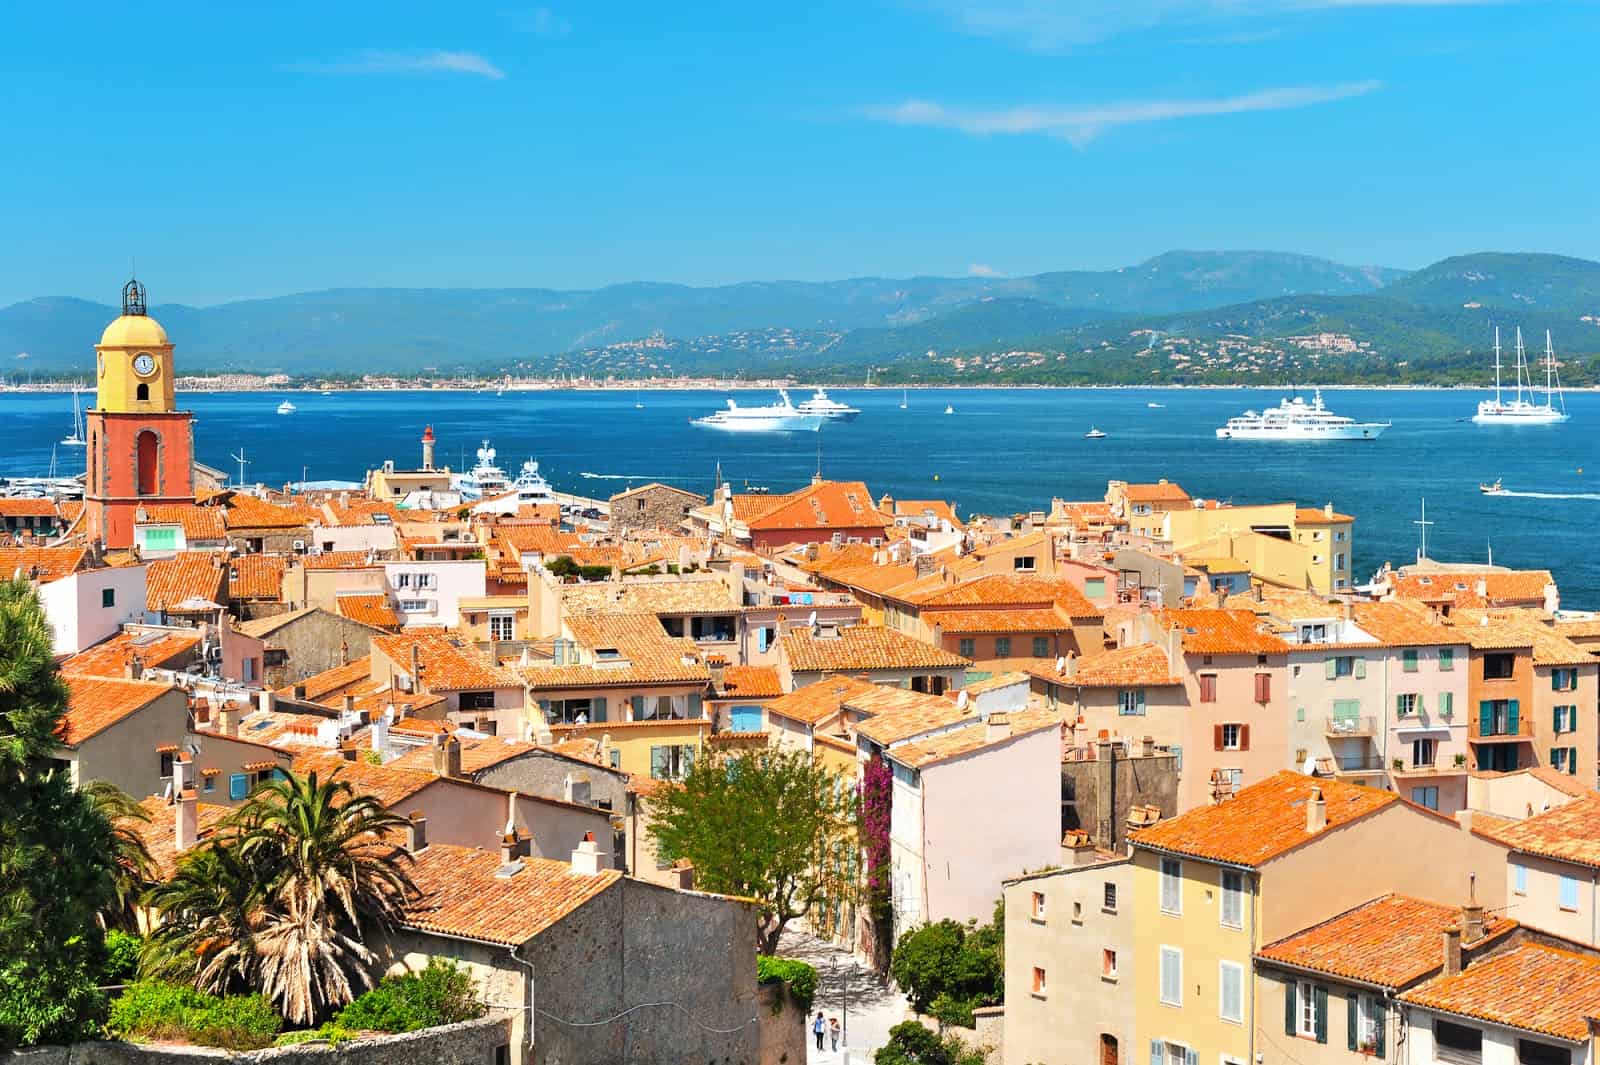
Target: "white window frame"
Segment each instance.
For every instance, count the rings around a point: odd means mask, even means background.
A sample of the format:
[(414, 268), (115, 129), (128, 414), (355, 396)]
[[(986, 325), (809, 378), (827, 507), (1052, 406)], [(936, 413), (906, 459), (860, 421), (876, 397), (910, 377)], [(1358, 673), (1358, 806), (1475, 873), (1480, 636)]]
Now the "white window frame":
[[(1162, 944), (1159, 948), (1158, 994), (1161, 1004), (1179, 1007), (1183, 1006), (1183, 954), (1182, 949)], [(1169, 963), (1176, 966), (1176, 978), (1175, 982), (1176, 999), (1167, 998), (1166, 976)]]
[[(1176, 858), (1162, 857), (1160, 861), (1160, 907), (1162, 913), (1177, 916), (1182, 916), (1182, 861)], [(1170, 906), (1168, 896), (1169, 884), (1171, 888), (1172, 901)], [(1169, 864), (1173, 871), (1169, 873)]]
[(1370, 1043), (1375, 1044), (1377, 1040), (1378, 1025), (1373, 1007), (1375, 996), (1363, 993), (1358, 994), (1352, 990), (1352, 994), (1357, 994), (1357, 1020), (1356, 1041), (1358, 1048), (1364, 1044)]
[[(1241, 750), (1242, 732), (1242, 723), (1224, 723), (1220, 726), (1222, 730), (1222, 749), (1226, 751), (1236, 751)], [(1230, 742), (1230, 728), (1232, 737)]]
[[(503, 642), (515, 640), (515, 614), (503, 612), (501, 613), (489, 613), (488, 618), (488, 624), (490, 639), (495, 642)], [(503, 626), (507, 633), (503, 636), (496, 635), (496, 629)]]
[[(1242, 1025), (1244, 1014), (1244, 1001), (1245, 991), (1243, 966), (1236, 962), (1220, 961), (1218, 971), (1219, 978), (1218, 991), (1218, 1005), (1219, 1017), (1225, 1022)], [(1237, 1016), (1230, 1016), (1226, 1011), (1226, 989), (1229, 973), (1237, 976), (1237, 990), (1236, 1003), (1238, 1010)]]
[(1294, 985), (1294, 1033), (1304, 1039), (1315, 1039), (1317, 1035), (1317, 987), (1309, 980), (1295, 980)]
[[(1219, 881), (1221, 893), (1221, 904), (1219, 908), (1219, 922), (1224, 927), (1235, 929), (1243, 929), (1244, 901), (1244, 874), (1236, 870), (1223, 869), (1220, 874)], [(1229, 878), (1237, 878), (1238, 889), (1229, 889)], [(1230, 907), (1234, 912), (1230, 921)]]
[(1031, 895), (1031, 916), (1033, 920), (1043, 922), (1046, 917), (1047, 905), (1045, 896), (1043, 892), (1033, 891)]

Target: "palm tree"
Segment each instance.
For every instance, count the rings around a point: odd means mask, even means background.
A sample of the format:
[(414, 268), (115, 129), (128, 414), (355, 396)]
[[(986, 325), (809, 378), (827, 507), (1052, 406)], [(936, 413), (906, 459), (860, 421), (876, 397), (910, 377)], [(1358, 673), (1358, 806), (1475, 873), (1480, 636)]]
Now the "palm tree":
[(199, 990), (215, 994), (254, 987), (259, 970), (254, 934), (261, 921), (264, 869), (254, 869), (241, 860), (236, 840), (220, 836), (181, 858), (172, 878), (150, 890), (145, 901), (159, 912), (162, 920), (146, 940), (139, 967), (144, 976), (192, 982)]
[(259, 788), (236, 816), (239, 856), (246, 862), (272, 871), (264, 886), (265, 906), (253, 929), (262, 991), (292, 1023), (308, 1024), (372, 984), (369, 968), (375, 957), (363, 940), (371, 925), (396, 922), (415, 887), (401, 863), (411, 855), (391, 841), (406, 822), (370, 796), (357, 794), (334, 774), (320, 781), (315, 771), (304, 778), (284, 775)]
[(102, 916), (106, 927), (132, 931), (137, 929), (137, 903), (152, 883), (154, 864), (146, 845), (135, 824), (150, 821), (144, 807), (114, 785), (105, 781), (92, 781), (83, 788), (96, 814), (109, 824), (112, 895)]

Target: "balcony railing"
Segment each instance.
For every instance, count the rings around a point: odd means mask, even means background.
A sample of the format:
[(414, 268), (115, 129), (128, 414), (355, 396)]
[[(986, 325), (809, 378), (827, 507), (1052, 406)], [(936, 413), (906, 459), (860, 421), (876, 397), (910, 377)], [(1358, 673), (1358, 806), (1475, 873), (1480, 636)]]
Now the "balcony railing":
[(1325, 733), (1328, 738), (1357, 738), (1370, 737), (1376, 734), (1377, 728), (1376, 720), (1373, 716), (1350, 715), (1337, 715), (1326, 718)]
[(1382, 773), (1385, 768), (1382, 757), (1377, 755), (1335, 756), (1334, 762), (1336, 776), (1368, 776)]

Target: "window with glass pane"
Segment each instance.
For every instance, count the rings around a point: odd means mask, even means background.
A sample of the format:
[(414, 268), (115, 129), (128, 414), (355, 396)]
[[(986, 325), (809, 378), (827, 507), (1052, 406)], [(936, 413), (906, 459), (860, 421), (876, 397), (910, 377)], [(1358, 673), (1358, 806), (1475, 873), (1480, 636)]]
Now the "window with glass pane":
[(1219, 1015), (1223, 1020), (1242, 1024), (1243, 972), (1242, 966), (1229, 962), (1222, 962), (1219, 966)]
[(1043, 658), (1049, 656), (1049, 637), (1037, 636), (1032, 638), (1032, 656), (1038, 658)]
[(1011, 637), (997, 637), (995, 640), (995, 657), (1002, 658), (1010, 657), (1011, 653)]
[(1182, 953), (1176, 948), (1162, 946), (1160, 950), (1160, 1000), (1164, 1005), (1182, 1005)]
[(1181, 899), (1182, 867), (1178, 859), (1164, 858), (1161, 861), (1161, 908), (1163, 912), (1171, 914), (1181, 914)]
[(1233, 870), (1224, 870), (1221, 875), (1222, 904), (1220, 914), (1221, 923), (1225, 926), (1233, 928), (1242, 928), (1243, 894), (1243, 873)]

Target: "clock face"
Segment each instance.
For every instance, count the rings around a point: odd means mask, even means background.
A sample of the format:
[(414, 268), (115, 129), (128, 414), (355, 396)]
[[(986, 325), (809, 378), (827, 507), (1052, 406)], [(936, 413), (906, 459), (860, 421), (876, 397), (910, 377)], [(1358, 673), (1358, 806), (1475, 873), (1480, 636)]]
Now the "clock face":
[(149, 353), (139, 353), (133, 360), (133, 368), (138, 375), (146, 376), (154, 372), (156, 365), (155, 359)]

